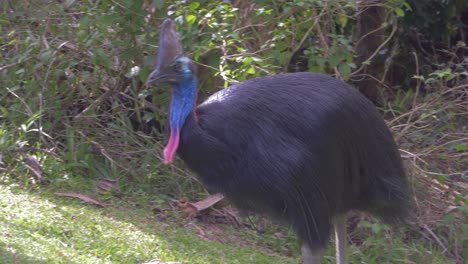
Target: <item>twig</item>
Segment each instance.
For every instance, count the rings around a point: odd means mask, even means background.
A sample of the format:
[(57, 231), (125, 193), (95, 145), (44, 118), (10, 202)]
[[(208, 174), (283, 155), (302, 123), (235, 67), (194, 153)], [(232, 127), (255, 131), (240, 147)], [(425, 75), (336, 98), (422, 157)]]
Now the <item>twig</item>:
[(420, 171), (425, 174), (437, 176), (442, 176), (446, 177), (458, 175), (463, 175), (463, 172), (449, 173), (448, 174), (440, 173), (435, 172), (427, 171), (423, 169), (419, 166), (415, 162), (410, 159), (410, 160), (414, 167)]
[[(418, 78), (415, 92), (413, 99), (413, 107), (411, 108), (415, 108), (417, 102), (417, 98), (419, 94), (421, 82), (419, 78)], [(407, 126), (403, 128), (400, 132), (400, 137), (406, 133), (406, 131), (412, 126), (409, 126), (410, 123), (412, 119), (414, 112), (415, 111), (410, 111), (410, 113), (407, 120)], [(413, 54), (415, 58), (416, 68), (416, 72), (417, 76), (419, 76), (419, 63), (417, 54), (414, 51)]]
[(21, 148), (7, 149), (7, 151), (15, 153), (15, 152), (24, 153), (32, 151), (30, 152), (39, 152), (44, 153), (50, 155), (55, 155), (53, 156), (57, 155), (51, 151), (48, 150), (31, 147), (23, 147)]
[[(416, 154), (412, 153), (406, 150), (400, 149), (398, 150), (407, 154), (411, 157), (418, 159), (420, 161), (425, 164), (429, 164), (426, 161), (421, 158)], [(404, 158), (406, 158), (405, 156)]]
[(386, 25), (384, 24), (379, 27), (369, 32), (368, 32), (364, 35), (356, 42), (355, 46), (358, 46), (361, 42), (362, 41), (367, 37), (370, 35), (375, 33), (386, 28)]
[(101, 103), (111, 95), (114, 91), (111, 89), (108, 90), (98, 98), (82, 111), (75, 116), (74, 119), (78, 119), (80, 118), (87, 112), (94, 107), (100, 104)]
[(28, 113), (29, 117), (32, 117), (33, 116), (33, 112), (32, 111), (28, 104), (19, 96), (13, 91), (10, 88), (6, 87), (7, 91), (17, 98), (25, 107), (27, 111), (27, 115)]
[(2, 71), (8, 68), (13, 67), (17, 65), (22, 63), (23, 61), (19, 62), (18, 62), (5, 65), (0, 67), (0, 71)]
[[(314, 21), (313, 25), (311, 25), (301, 40), (298, 45), (296, 45), (288, 61), (284, 66), (283, 71), (286, 72), (286, 70), (290, 63), (295, 53), (300, 49), (307, 38), (314, 28), (315, 27), (317, 27), (317, 30), (319, 34), (322, 45), (325, 45), (327, 53), (328, 53), (328, 48), (326, 44), (326, 39), (323, 35), (323, 33), (321, 30), (318, 22), (323, 15), (325, 11), (327, 6), (327, 2), (325, 2), (325, 6), (324, 6), (319, 14), (314, 16)], [(311, 12), (315, 13), (313, 8)]]
[(424, 228), (436, 241), (443, 249), (442, 255), (443, 254), (444, 254), (448, 251), (447, 248), (437, 236), (425, 223), (423, 226)]
[[(383, 48), (393, 37), (397, 30), (397, 23), (395, 22), (394, 21), (392, 30), (388, 38), (383, 42), (382, 43), (365, 61), (364, 59), (364, 62), (371, 61)], [(360, 68), (353, 72), (350, 76), (354, 76), (355, 75), (361, 71), (366, 67), (369, 65), (365, 64), (362, 64)]]
[(421, 153), (421, 157), (423, 155), (427, 155), (440, 148), (453, 143), (458, 142), (468, 142), (468, 138), (461, 138), (459, 139), (451, 140), (444, 143), (440, 145), (438, 145), (427, 151)]

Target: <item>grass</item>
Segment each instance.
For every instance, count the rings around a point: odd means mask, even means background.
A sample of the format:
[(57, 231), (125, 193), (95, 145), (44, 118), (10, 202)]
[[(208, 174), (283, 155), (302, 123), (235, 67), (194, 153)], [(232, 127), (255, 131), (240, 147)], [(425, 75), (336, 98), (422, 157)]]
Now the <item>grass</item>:
[(85, 204), (78, 200), (55, 197), (50, 190), (26, 191), (14, 186), (0, 185), (0, 258), (2, 263), (141, 263), (156, 259), (167, 261), (179, 261), (185, 263), (260, 263), (295, 263), (294, 259), (280, 256), (270, 256), (257, 249), (233, 244), (229, 245), (218, 242), (201, 239), (191, 229), (169, 222), (158, 220), (158, 216), (148, 207), (137, 208), (130, 206), (126, 201), (117, 201), (111, 206), (100, 208)]
[[(106, 201), (107, 206), (102, 208), (87, 204), (77, 199), (54, 196), (55, 191), (71, 191), (70, 188), (80, 188), (76, 180), (73, 186), (52, 186), (28, 189), (14, 183), (0, 184), (0, 255), (1, 263), (144, 263), (156, 259), (163, 261), (174, 261), (184, 263), (300, 263), (300, 254), (293, 235), (291, 231), (253, 216), (253, 220), (263, 232), (261, 236), (252, 228), (224, 223), (214, 223), (208, 214), (203, 218), (189, 218), (177, 210), (171, 210), (169, 203), (155, 207), (151, 202), (151, 194), (140, 192), (135, 195), (128, 194), (121, 197), (114, 197)], [(397, 228), (395, 232), (386, 226), (367, 219), (350, 232), (351, 244), (349, 255), (351, 263), (452, 263), (436, 245), (405, 238), (406, 228)], [(331, 245), (326, 254), (325, 263), (335, 263), (333, 247)], [(90, 193), (91, 182), (82, 180), (81, 191)], [(148, 199), (141, 199), (141, 195), (146, 195)]]

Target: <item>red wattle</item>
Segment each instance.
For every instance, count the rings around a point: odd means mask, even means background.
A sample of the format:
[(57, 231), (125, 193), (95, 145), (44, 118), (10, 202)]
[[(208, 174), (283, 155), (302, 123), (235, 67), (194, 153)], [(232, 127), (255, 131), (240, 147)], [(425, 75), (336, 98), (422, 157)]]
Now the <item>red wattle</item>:
[(178, 147), (179, 143), (180, 135), (180, 129), (176, 125), (175, 130), (172, 126), (170, 129), (170, 135), (168, 143), (165, 148), (163, 154), (164, 152), (164, 164), (168, 164), (172, 162)]

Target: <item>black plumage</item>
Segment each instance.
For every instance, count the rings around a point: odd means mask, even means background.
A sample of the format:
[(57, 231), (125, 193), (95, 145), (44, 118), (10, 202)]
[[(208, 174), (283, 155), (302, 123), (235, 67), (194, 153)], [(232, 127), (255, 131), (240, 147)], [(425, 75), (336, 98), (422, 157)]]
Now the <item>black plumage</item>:
[(312, 73), (293, 73), (257, 78), (233, 85), (213, 95), (199, 106), (195, 108), (196, 86), (194, 66), (188, 58), (184, 57), (174, 22), (167, 20), (162, 25), (158, 58), (155, 69), (148, 79), (147, 83), (164, 82), (174, 87), (170, 113), (170, 140), (164, 152), (166, 163), (172, 162), (175, 151), (196, 174), (211, 193), (221, 193), (240, 208), (269, 214), (288, 223), (294, 228), (301, 243), (305, 263), (319, 263), (333, 226), (336, 232), (338, 252), (338, 263), (344, 263), (345, 216), (348, 211), (355, 209), (368, 212), (387, 222), (402, 220), (409, 212), (410, 198), (407, 181), (398, 149), (386, 124), (371, 102), (352, 87), (343, 82), (322, 74)]
[(182, 130), (178, 153), (188, 166), (195, 171), (210, 192), (222, 193), (238, 207), (271, 213), (291, 223), (301, 239), (313, 246), (323, 246), (327, 243), (334, 217), (353, 209), (368, 211), (386, 221), (395, 220), (406, 214), (408, 200), (405, 175), (399, 155), (391, 134), (381, 117), (372, 104), (357, 91), (343, 82), (321, 74), (309, 73), (293, 73), (257, 78), (232, 86), (217, 93), (196, 108), (196, 115), (189, 115)]

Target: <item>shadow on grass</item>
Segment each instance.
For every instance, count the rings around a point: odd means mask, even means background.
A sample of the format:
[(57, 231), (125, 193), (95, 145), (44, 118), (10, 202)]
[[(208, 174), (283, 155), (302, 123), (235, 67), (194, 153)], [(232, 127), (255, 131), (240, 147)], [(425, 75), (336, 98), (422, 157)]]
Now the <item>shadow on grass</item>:
[(47, 264), (51, 262), (29, 256), (28, 254), (24, 252), (20, 252), (15, 248), (9, 247), (6, 245), (2, 243), (0, 243), (0, 262), (3, 264), (26, 264), (30, 263), (41, 264)]

